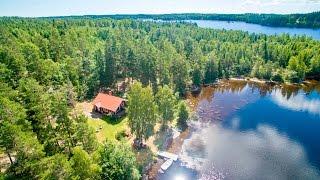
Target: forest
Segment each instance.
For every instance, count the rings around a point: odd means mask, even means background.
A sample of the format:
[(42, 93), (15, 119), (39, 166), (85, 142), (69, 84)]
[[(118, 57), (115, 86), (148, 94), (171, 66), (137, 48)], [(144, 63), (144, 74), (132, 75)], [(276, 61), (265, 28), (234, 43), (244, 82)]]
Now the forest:
[[(266, 26), (281, 27), (287, 27), (310, 28), (320, 28), (320, 12), (311, 12), (313, 13), (301, 14), (258, 14), (254, 13), (236, 14), (203, 14), (195, 13), (173, 14), (156, 14), (152, 15), (148, 14), (130, 15), (99, 15), (85, 16), (92, 18), (98, 18), (107, 17), (115, 19), (145, 19), (164, 20), (169, 21), (192, 20), (209, 20), (232, 21), (240, 21), (248, 23), (258, 24)], [(82, 18), (81, 16), (77, 18)]]
[[(0, 152), (9, 157), (11, 164), (9, 168), (1, 174), (0, 178), (13, 179), (139, 179), (141, 176), (131, 149), (126, 144), (107, 141), (102, 145), (97, 142), (93, 129), (89, 127), (85, 116), (71, 113), (75, 102), (91, 99), (102, 89), (115, 87), (118, 79), (131, 78), (142, 83), (137, 83), (129, 94), (129, 110), (130, 126), (135, 127), (135, 118), (140, 119), (137, 114), (131, 113), (130, 108), (138, 108), (140, 102), (134, 100), (142, 100), (152, 111), (156, 111), (156, 105), (165, 107), (173, 101), (176, 92), (181, 98), (191, 87), (214, 83), (217, 79), (233, 77), (253, 77), (280, 82), (291, 82), (298, 83), (309, 78), (320, 78), (320, 42), (310, 38), (285, 35), (277, 36), (268, 36), (261, 34), (250, 34), (246, 32), (206, 29), (198, 28), (195, 24), (154, 22), (124, 19), (98, 18), (84, 17), (44, 18), (28, 18), (0, 17)], [(146, 126), (152, 126), (155, 115), (151, 114), (143, 120)], [(172, 112), (162, 113), (163, 119), (170, 119)], [(150, 131), (143, 135), (137, 134), (140, 138), (148, 138)], [(181, 105), (182, 116), (186, 118), (185, 107)], [(169, 94), (168, 98), (160, 99)]]

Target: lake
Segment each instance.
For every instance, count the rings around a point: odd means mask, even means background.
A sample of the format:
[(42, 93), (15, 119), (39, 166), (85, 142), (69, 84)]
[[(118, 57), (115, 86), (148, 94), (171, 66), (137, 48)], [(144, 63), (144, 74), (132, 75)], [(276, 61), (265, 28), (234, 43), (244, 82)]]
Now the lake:
[(275, 27), (263, 26), (261, 25), (242, 22), (235, 22), (208, 20), (186, 20), (187, 22), (196, 23), (199, 27), (206, 28), (220, 29), (233, 30), (239, 30), (246, 31), (250, 33), (260, 33), (270, 35), (277, 35), (281, 34), (286, 33), (292, 36), (297, 35), (301, 36), (304, 35), (311, 37), (317, 40), (320, 40), (320, 29), (297, 28), (285, 27)]
[(189, 96), (188, 101), (194, 112), (190, 126), (190, 137), (184, 141), (180, 155), (180, 160), (170, 167), (166, 174), (160, 175), (160, 179), (284, 179), (320, 179), (320, 83), (305, 84), (301, 87), (285, 85), (279, 86), (272, 86), (243, 81), (225, 81), (214, 87), (203, 88), (199, 96)]
[[(320, 29), (303, 28), (285, 27), (278, 27), (264, 26), (262, 25), (243, 22), (237, 21), (228, 21), (208, 20), (183, 20), (184, 22), (195, 23), (196, 23), (198, 27), (205, 28), (219, 29), (232, 30), (237, 30), (246, 31), (246, 32), (259, 34), (274, 35), (288, 34), (291, 36), (304, 36), (310, 37), (316, 40), (320, 40)], [(162, 20), (144, 19), (140, 19), (143, 21), (164, 22), (181, 22), (179, 21), (168, 21)]]

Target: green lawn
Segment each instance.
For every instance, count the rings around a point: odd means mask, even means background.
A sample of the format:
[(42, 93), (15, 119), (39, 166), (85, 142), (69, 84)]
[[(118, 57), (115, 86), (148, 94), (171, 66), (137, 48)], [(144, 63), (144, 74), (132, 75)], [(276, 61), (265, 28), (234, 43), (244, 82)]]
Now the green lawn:
[[(99, 142), (103, 142), (106, 139), (111, 140), (115, 140), (115, 136), (117, 132), (128, 129), (127, 124), (128, 119), (125, 117), (117, 120), (106, 117), (102, 118), (104, 119), (93, 119), (91, 117), (88, 121), (89, 125), (95, 129), (93, 130), (98, 130), (98, 132), (96, 132), (97, 138)], [(102, 129), (99, 128), (102, 127)]]

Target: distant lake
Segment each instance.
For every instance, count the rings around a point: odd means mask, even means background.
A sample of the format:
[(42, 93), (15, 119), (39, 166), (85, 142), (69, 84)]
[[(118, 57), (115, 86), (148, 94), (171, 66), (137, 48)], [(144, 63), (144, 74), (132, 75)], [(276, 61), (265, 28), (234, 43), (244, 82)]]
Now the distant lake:
[(281, 34), (286, 33), (292, 36), (297, 35), (301, 35), (299, 36), (305, 35), (311, 37), (315, 39), (320, 40), (320, 29), (297, 28), (283, 27), (275, 27), (263, 26), (261, 25), (242, 22), (234, 22), (209, 20), (186, 20), (186, 22), (190, 22), (195, 23), (200, 27), (205, 28), (222, 29), (231, 30), (239, 30), (246, 31), (250, 33), (260, 33), (270, 35), (277, 35)]
[(215, 87), (209, 87), (203, 88), (201, 94), (197, 96), (190, 96), (187, 100), (195, 113), (190, 128), (191, 133), (189, 138), (185, 140), (179, 156), (180, 160), (173, 165), (165, 174), (161, 175), (159, 179), (191, 179), (273, 179), (320, 179), (320, 83), (311, 84), (300, 87), (284, 85), (280, 86), (271, 86), (242, 81), (226, 81)]

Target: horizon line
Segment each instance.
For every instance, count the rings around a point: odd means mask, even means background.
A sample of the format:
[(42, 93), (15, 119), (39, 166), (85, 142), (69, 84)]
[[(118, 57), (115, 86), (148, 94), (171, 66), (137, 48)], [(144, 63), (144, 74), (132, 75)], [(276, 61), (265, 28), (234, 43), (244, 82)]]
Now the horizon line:
[(212, 13), (192, 12), (187, 12), (167, 13), (122, 13), (100, 14), (96, 14), (68, 15), (63, 15), (43, 16), (0, 16), (1, 18), (5, 17), (10, 18), (50, 18), (69, 17), (76, 17), (95, 16), (126, 16), (149, 15), (171, 15), (190, 14), (214, 15), (212, 14), (220, 15), (241, 15), (248, 14), (267, 15), (302, 15), (315, 13), (320, 12), (320, 10), (316, 11), (307, 12), (299, 13), (260, 13), (254, 12), (234, 13)]

